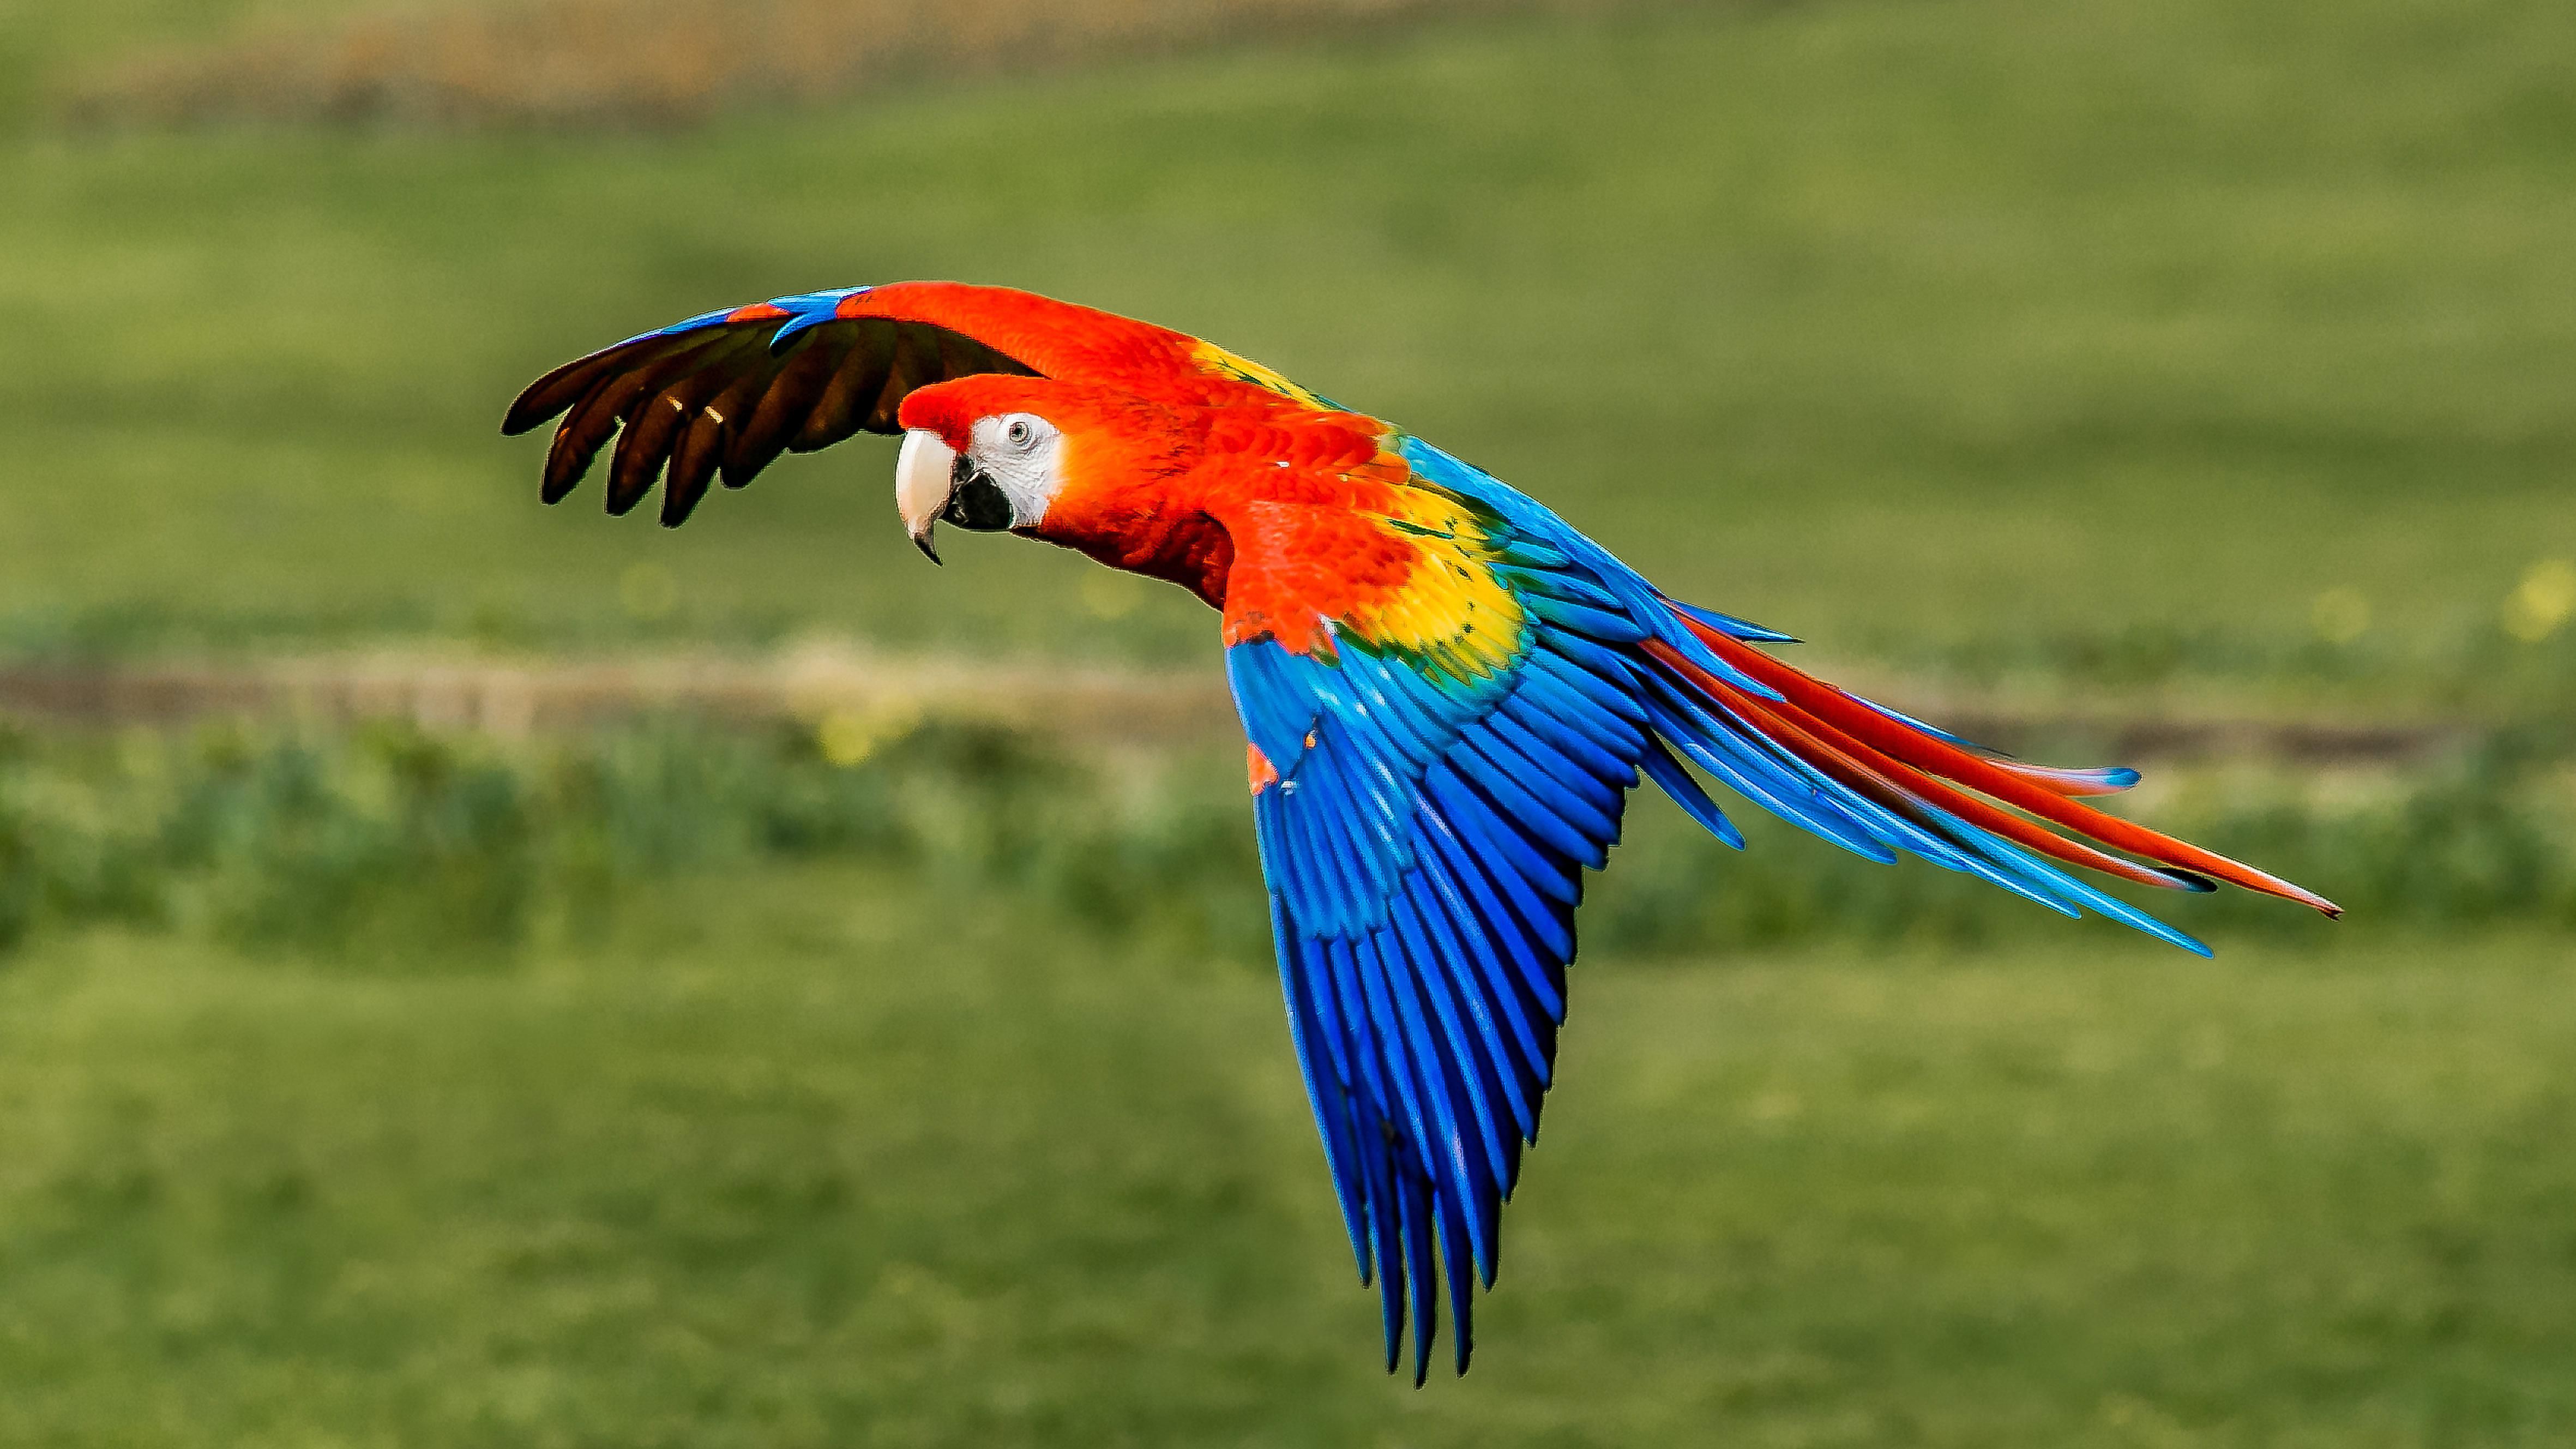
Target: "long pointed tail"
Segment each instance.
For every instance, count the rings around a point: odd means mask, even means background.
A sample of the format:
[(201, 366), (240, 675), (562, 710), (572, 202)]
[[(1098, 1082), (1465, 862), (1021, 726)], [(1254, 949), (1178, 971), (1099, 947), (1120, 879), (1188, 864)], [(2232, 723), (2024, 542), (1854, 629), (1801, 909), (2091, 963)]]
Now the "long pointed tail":
[[(1678, 605), (1673, 614), (1707, 655), (1655, 638), (1636, 646), (1656, 728), (1675, 748), (1767, 809), (1866, 856), (1887, 861), (1901, 850), (1974, 875), (2071, 915), (2085, 906), (2205, 955), (2202, 944), (2047, 863), (2079, 866), (2144, 885), (2206, 892), (2218, 880), (2340, 915), (2333, 902), (2277, 877), (2096, 809), (2080, 798), (2124, 790), (2138, 779), (2134, 770), (2062, 770), (2008, 760), (1809, 676), (1752, 646), (1747, 637), (1778, 637), (1722, 627), (1732, 621)], [(1650, 772), (1694, 814), (1722, 825), (1723, 817), (1686, 773), (1668, 766)], [(2102, 847), (2144, 858), (2144, 865)]]

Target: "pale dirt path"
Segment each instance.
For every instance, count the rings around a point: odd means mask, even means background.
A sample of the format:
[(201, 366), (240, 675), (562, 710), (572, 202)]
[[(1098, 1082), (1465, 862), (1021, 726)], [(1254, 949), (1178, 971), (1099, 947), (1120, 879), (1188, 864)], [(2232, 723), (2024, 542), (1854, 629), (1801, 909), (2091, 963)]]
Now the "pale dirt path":
[[(688, 713), (733, 720), (853, 720), (882, 725), (925, 715), (990, 720), (1089, 740), (1144, 744), (1225, 739), (1237, 726), (1218, 670), (1160, 671), (880, 655), (841, 645), (810, 645), (761, 656), (707, 654), (579, 659), (390, 653), (295, 656), (262, 661), (132, 663), (116, 665), (0, 664), (0, 717), (82, 726), (173, 725), (206, 718), (241, 717), (339, 722), (405, 718), (428, 728), (474, 730), (507, 737), (559, 731), (654, 713)], [(2455, 724), (2312, 721), (2146, 709), (2018, 710), (1961, 698), (1867, 682), (1887, 696), (1914, 700), (1926, 718), (2005, 750), (2033, 740), (2071, 737), (2097, 741), (2116, 759), (2285, 759), (2316, 763), (2400, 763), (2425, 757), (2466, 739), (2471, 730)]]

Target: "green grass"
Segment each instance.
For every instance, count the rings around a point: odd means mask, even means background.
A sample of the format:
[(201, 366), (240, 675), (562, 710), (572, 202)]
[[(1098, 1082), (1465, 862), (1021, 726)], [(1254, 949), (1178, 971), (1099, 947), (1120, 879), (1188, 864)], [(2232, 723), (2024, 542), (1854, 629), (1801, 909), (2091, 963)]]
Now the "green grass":
[[(1448, 445), (1541, 495), (1678, 592), (1798, 631), (1839, 654), (2116, 682), (2139, 672), (2384, 703), (2482, 699), (2482, 677), (2538, 669), (2550, 708), (2576, 696), (2576, 629), (2534, 649), (2501, 639), (2496, 608), (2533, 559), (2576, 554), (2565, 496), (2576, 297), (2562, 282), (2576, 234), (2576, 102), (2554, 64), (2576, 44), (2576, 12), (2537, 0), (2121, 0), (2091, 5), (1854, 3), (1646, 8), (1618, 21), (1457, 21), (1406, 34), (915, 93), (819, 114), (745, 116), (674, 136), (313, 134), (63, 137), (30, 120), (0, 143), (0, 306), (11, 318), (0, 618), (21, 648), (121, 648), (438, 634), (543, 642), (764, 638), (815, 627), (908, 644), (1203, 660), (1212, 624), (1175, 594), (1111, 621), (1081, 606), (1079, 560), (1002, 541), (962, 544), (944, 575), (909, 557), (885, 500), (890, 445), (862, 442), (788, 466), (674, 534), (531, 500), (540, 445), (491, 435), (516, 385), (564, 356), (703, 307), (809, 286), (928, 274), (1015, 282), (1197, 330)], [(37, 28), (53, 72), (111, 50), (114, 12)], [(2371, 627), (2341, 650), (2311, 639), (2311, 602), (2335, 586), (2363, 592)], [(618, 580), (640, 560), (677, 576), (676, 612), (639, 621), (620, 610)]]
[(679, 887), (617, 939), (496, 974), (389, 977), (105, 933), (46, 942), (0, 979), (0, 1438), (12, 1444), (760, 1445), (1014, 1443), (1993, 1445), (2542, 1445), (2575, 1434), (2576, 1166), (2561, 1147), (2576, 1092), (2576, 1013), (2559, 940), (2391, 941), (2324, 959), (2235, 950), (2214, 965), (2076, 932), (1985, 958), (1829, 952), (1585, 965), (1547, 1131), (1515, 1208), (1474, 1374), (1418, 1393), (1377, 1375), (1373, 1299), (1354, 1282), (1267, 973), (1179, 954), (1096, 951), (998, 902), (949, 899), (886, 876), (842, 868)]

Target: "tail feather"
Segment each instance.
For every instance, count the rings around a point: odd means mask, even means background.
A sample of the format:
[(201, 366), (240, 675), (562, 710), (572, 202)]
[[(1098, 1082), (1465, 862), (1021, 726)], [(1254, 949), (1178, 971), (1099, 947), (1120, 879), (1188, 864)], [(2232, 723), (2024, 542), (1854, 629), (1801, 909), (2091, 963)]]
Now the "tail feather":
[(1989, 762), (1996, 768), (2063, 796), (2076, 797), (2116, 794), (2135, 786), (2141, 778), (2136, 770), (2123, 767), (2075, 768), (2040, 766), (2006, 758), (1992, 758)]
[[(2112, 794), (2136, 783), (2136, 771), (2124, 769), (2075, 770), (2033, 765), (2000, 757), (1808, 676), (1684, 609), (1676, 616), (1729, 673), (1763, 687), (1757, 694), (1657, 639), (1638, 646), (1660, 672), (1853, 794), (1918, 824), (1935, 827), (1943, 816), (2051, 859), (2145, 885), (2192, 890), (2212, 890), (2211, 878), (2304, 904), (2332, 917), (2341, 913), (2333, 902), (2277, 877), (2080, 803), (2080, 797)], [(2150, 865), (2128, 860), (2103, 845), (2143, 857)]]
[(1917, 814), (1921, 804), (1931, 804), (1971, 824), (2067, 864), (2090, 868), (2144, 885), (2184, 890), (2186, 883), (2163, 872), (2105, 852), (2085, 842), (2069, 839), (1969, 796), (1939, 780), (1808, 720), (1802, 722), (1784, 707), (1761, 701), (1725, 684), (1674, 655), (1665, 662), (1715, 694), (1734, 711), (1848, 787), (1902, 814)]

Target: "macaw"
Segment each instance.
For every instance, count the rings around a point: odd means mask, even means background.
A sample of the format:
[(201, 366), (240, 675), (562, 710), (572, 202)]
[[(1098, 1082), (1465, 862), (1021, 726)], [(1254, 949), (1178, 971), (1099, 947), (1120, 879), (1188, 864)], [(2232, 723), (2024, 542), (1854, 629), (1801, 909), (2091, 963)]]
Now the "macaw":
[(562, 415), (543, 469), (542, 499), (563, 499), (614, 434), (607, 511), (626, 514), (660, 481), (662, 523), (679, 525), (718, 477), (739, 488), (785, 450), (814, 451), (861, 431), (900, 435), (895, 500), (912, 541), (936, 562), (935, 525), (1037, 538), (1190, 591), (1220, 613), (1224, 668), (1247, 740), (1248, 785), (1290, 1029), (1361, 1281), (1378, 1285), (1388, 1372), (1397, 1371), (1409, 1319), (1415, 1385), (1427, 1375), (1444, 1276), (1459, 1373), (1469, 1364), (1474, 1284), (1494, 1284), (1500, 1221), (1551, 1080), (1585, 869), (1601, 869), (1641, 776), (1730, 846), (1743, 839), (1691, 769), (1834, 844), (1881, 863), (1911, 854), (2073, 917), (2088, 909), (2190, 951), (2206, 946), (2068, 871), (2075, 866), (2139, 885), (2208, 892), (2220, 880), (2338, 914), (2323, 896), (2084, 804), (2136, 783), (2132, 769), (2058, 769), (2013, 760), (1793, 669), (1764, 648), (1791, 637), (1669, 596), (1540, 503), (1434, 445), (1185, 333), (1016, 290), (934, 281), (793, 295), (690, 318), (567, 363), (534, 382), (507, 411), (508, 435)]

